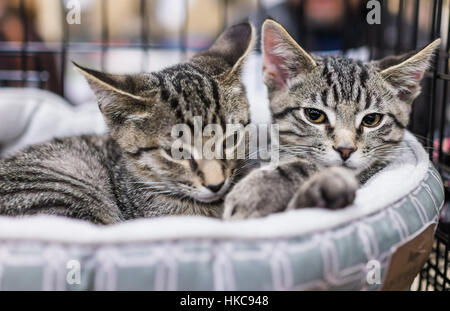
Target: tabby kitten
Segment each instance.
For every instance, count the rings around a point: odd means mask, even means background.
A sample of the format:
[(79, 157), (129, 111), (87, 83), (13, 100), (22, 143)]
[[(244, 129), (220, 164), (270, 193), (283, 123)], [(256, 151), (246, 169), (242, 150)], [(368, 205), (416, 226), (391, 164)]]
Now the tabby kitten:
[(245, 23), (228, 28), (208, 50), (198, 53), (188, 62), (171, 67), (158, 72), (133, 75), (111, 75), (75, 65), (86, 77), (97, 98), (99, 106), (111, 133), (105, 135), (94, 135), (60, 139), (34, 146), (0, 161), (0, 214), (15, 216), (41, 213), (59, 215), (88, 220), (98, 224), (111, 224), (138, 217), (148, 217), (173, 214), (195, 214), (220, 217), (223, 211), (223, 198), (238, 176), (241, 165), (240, 160), (177, 159), (172, 157), (171, 146), (176, 137), (171, 136), (172, 126), (176, 124), (186, 124), (194, 128), (194, 117), (201, 117), (203, 124), (217, 124), (224, 126), (229, 123), (247, 125), (249, 121), (249, 107), (240, 78), (244, 60), (252, 48), (254, 40), (254, 30), (250, 24)]
[(368, 63), (364, 63), (340, 57), (321, 58), (307, 54), (278, 23), (268, 19), (263, 25), (262, 35), (263, 67), (264, 82), (268, 87), (272, 120), (280, 126), (280, 164), (253, 171), (237, 184), (225, 199), (224, 219), (235, 219), (262, 216), (287, 209), (306, 207), (325, 207), (335, 209), (345, 207), (353, 202), (358, 186), (396, 157), (400, 148), (399, 144), (407, 127), (413, 100), (420, 94), (420, 82), (440, 41), (435, 41), (419, 52)]

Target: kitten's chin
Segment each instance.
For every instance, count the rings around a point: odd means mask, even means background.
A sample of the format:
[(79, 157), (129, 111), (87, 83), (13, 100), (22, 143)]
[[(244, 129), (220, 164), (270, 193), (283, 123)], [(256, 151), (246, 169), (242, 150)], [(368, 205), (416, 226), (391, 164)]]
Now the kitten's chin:
[(340, 165), (342, 166), (349, 169), (354, 170), (358, 170), (359, 168), (358, 166), (352, 163), (346, 162), (344, 162)]
[(211, 195), (195, 194), (191, 195), (191, 199), (192, 198), (196, 201), (203, 203), (211, 203), (218, 202), (224, 199), (225, 195), (225, 193), (216, 193), (218, 194)]
[(342, 167), (344, 167), (350, 170), (355, 174), (357, 175), (358, 174), (363, 171), (363, 167), (354, 166), (354, 165), (347, 163), (344, 162), (342, 165)]
[(196, 196), (191, 196), (194, 200), (203, 203), (212, 203), (217, 202), (224, 199), (222, 198), (225, 196), (221, 195), (223, 196), (215, 196), (207, 198), (200, 197)]

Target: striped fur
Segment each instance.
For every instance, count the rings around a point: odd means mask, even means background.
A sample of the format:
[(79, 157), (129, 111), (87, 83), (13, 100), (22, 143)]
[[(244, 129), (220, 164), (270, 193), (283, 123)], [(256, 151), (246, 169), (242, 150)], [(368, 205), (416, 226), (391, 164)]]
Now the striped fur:
[(13, 216), (45, 213), (88, 220), (100, 224), (110, 224), (134, 218), (179, 214), (195, 214), (217, 217), (222, 214), (223, 197), (244, 170), (242, 160), (207, 160), (203, 159), (179, 160), (172, 158), (170, 151), (174, 138), (170, 133), (174, 124), (186, 124), (193, 128), (194, 117), (200, 117), (204, 125), (212, 123), (224, 126), (228, 123), (239, 123), (245, 125), (249, 123), (249, 110), (244, 87), (240, 80), (242, 65), (254, 42), (254, 30), (249, 23), (229, 27), (209, 49), (194, 56), (189, 62), (171, 67), (158, 72), (134, 75), (110, 75), (76, 65), (77, 69), (84, 74), (97, 98), (100, 109), (110, 130), (109, 135), (98, 135), (59, 139), (29, 148), (0, 161), (0, 214)]
[[(399, 143), (408, 124), (412, 103), (420, 92), (420, 82), (440, 41), (439, 39), (417, 53), (410, 53), (397, 57), (391, 57), (378, 61), (366, 63), (341, 57), (331, 57), (323, 58), (310, 55), (301, 48), (280, 25), (270, 19), (263, 24), (263, 76), (269, 91), (270, 105), (273, 121), (280, 126), (280, 154), (281, 163), (278, 167), (260, 172), (256, 171), (244, 178), (226, 198), (225, 218), (241, 218), (266, 215), (271, 212), (308, 206), (318, 206), (335, 208), (344, 207), (353, 201), (358, 184), (365, 181), (376, 172), (398, 156), (400, 150)], [(315, 123), (309, 114), (311, 110), (324, 116), (323, 122)], [(368, 122), (362, 120), (377, 120), (381, 120), (373, 126), (367, 126)], [(303, 166), (306, 173), (299, 177), (298, 166)], [(265, 184), (264, 180), (271, 180), (270, 184)], [(265, 203), (271, 201), (270, 207)]]

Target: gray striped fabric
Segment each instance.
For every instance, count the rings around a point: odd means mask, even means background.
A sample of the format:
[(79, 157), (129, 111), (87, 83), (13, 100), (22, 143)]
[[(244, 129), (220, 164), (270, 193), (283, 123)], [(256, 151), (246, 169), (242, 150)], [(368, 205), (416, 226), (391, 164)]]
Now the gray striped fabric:
[(144, 242), (132, 242), (124, 244), (87, 245), (74, 243), (1, 240), (0, 245), (0, 289), (5, 290), (281, 290), (314, 289), (344, 290), (378, 289), (382, 284), (367, 284), (367, 263), (375, 258), (379, 263), (383, 280), (394, 249), (432, 224), (436, 224), (444, 199), (442, 181), (434, 168), (430, 166), (425, 178), (414, 191), (381, 211), (339, 227), (321, 232), (298, 237), (249, 240), (229, 239), (199, 239)]

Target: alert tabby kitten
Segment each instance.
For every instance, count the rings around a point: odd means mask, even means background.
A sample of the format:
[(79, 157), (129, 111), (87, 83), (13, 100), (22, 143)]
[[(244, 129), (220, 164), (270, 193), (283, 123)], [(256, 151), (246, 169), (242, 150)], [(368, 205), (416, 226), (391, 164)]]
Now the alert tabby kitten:
[(77, 66), (79, 71), (84, 74), (96, 96), (100, 108), (111, 134), (57, 139), (50, 142), (30, 147), (0, 161), (0, 214), (15, 216), (41, 213), (59, 215), (88, 220), (100, 224), (110, 224), (134, 218), (174, 214), (195, 214), (220, 217), (223, 211), (223, 198), (241, 171), (241, 160), (177, 160), (171, 156), (171, 145), (175, 138), (170, 134), (174, 124), (187, 124), (193, 128), (193, 117), (201, 116), (203, 124), (241, 124), (246, 125), (250, 122), (248, 104), (240, 77), (244, 61), (254, 44), (254, 30), (250, 24), (246, 23), (228, 28), (208, 50), (198, 53), (188, 62), (153, 73), (133, 75), (112, 75)]
[(436, 40), (418, 53), (410, 53), (397, 57), (389, 57), (379, 61), (365, 63), (340, 57), (322, 58), (307, 54), (278, 23), (266, 19), (262, 32), (263, 69), (264, 81), (268, 88), (272, 120), (280, 126), (280, 164), (253, 171), (238, 183), (228, 195), (225, 201), (224, 219), (258, 217), (288, 209), (312, 207), (342, 208), (353, 202), (358, 186), (396, 157), (409, 117), (413, 101), (420, 94), (420, 82), (440, 41)]

